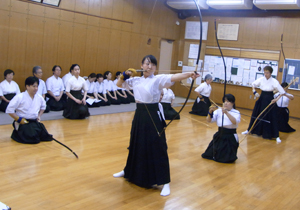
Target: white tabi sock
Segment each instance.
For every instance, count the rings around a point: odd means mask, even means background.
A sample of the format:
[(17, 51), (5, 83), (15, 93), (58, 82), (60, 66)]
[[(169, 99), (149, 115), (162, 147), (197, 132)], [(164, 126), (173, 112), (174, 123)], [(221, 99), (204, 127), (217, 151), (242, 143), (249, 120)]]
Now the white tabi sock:
[(281, 139), (278, 137), (277, 136), (276, 141), (277, 143), (281, 143)]
[(125, 175), (124, 170), (121, 171), (117, 173), (113, 174), (113, 177), (117, 178), (122, 177), (124, 177), (124, 173)]
[(247, 130), (243, 132), (241, 133), (243, 134), (248, 134), (248, 130)]
[(160, 195), (162, 196), (166, 196), (170, 195), (170, 188), (169, 183), (164, 185)]

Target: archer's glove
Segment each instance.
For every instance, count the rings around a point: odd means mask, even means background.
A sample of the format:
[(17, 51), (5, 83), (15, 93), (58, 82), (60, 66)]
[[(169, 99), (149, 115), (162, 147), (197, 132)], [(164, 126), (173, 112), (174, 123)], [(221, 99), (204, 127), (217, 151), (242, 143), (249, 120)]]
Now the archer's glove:
[[(122, 75), (120, 76), (120, 80), (121, 79), (125, 81), (131, 77), (129, 76), (133, 76), (137, 74), (135, 73), (137, 73), (135, 69), (131, 68), (127, 69), (129, 70), (124, 71)], [(130, 71), (132, 73), (130, 75), (126, 74), (127, 71)]]
[(17, 122), (21, 124), (25, 124), (29, 122), (24, 118), (20, 117), (19, 116), (16, 120), (15, 118), (16, 122)]
[(256, 98), (259, 98), (260, 96), (255, 90), (253, 93)]

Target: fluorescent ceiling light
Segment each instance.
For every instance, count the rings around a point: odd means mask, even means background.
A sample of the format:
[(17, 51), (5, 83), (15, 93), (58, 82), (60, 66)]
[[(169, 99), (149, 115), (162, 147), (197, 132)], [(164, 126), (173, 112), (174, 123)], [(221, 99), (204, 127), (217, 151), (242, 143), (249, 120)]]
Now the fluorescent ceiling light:
[[(192, 0), (169, 0), (165, 3), (171, 7), (175, 9), (183, 10), (188, 9), (197, 9), (197, 8), (194, 1)], [(196, 0), (197, 3), (201, 10), (202, 9), (207, 9), (210, 7), (206, 4), (206, 0)]]
[(271, 4), (286, 4), (293, 3), (297, 3), (297, 0), (254, 0), (255, 3)]
[(244, 4), (244, 1), (242, 0), (231, 0), (227, 1), (217, 0), (207, 0), (207, 3), (211, 5), (233, 5)]
[(55, 6), (59, 6), (61, 0), (30, 0), (32, 1), (41, 3), (50, 5)]
[(253, 5), (253, 1), (251, 0), (207, 0), (206, 3), (211, 7), (217, 9), (252, 9)]
[(59, 6), (60, 0), (43, 0), (43, 3), (46, 4), (52, 5), (55, 6)]
[(276, 10), (293, 9), (300, 9), (300, 0), (264, 0), (253, 0), (253, 4), (257, 7), (261, 9), (265, 9), (265, 10), (269, 9), (272, 10), (272, 9)]

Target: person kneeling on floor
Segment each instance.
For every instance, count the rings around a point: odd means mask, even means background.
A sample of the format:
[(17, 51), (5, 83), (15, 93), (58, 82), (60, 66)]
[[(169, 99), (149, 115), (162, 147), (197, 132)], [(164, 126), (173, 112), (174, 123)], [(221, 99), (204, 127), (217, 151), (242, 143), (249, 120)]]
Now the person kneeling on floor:
[(49, 141), (53, 140), (52, 136), (47, 131), (45, 127), (40, 121), (41, 116), (46, 108), (46, 103), (41, 95), (37, 94), (39, 82), (39, 79), (35, 77), (28, 77), (25, 82), (26, 91), (19, 94), (14, 97), (10, 102), (5, 112), (10, 115), (14, 120), (12, 124), (14, 128), (11, 137), (14, 140), (20, 143), (29, 144), (36, 144), (42, 141)]

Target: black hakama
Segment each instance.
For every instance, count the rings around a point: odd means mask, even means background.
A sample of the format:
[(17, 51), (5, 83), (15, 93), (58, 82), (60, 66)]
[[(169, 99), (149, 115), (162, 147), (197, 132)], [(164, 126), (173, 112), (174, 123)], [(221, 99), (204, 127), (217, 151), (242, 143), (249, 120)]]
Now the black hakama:
[(199, 103), (197, 102), (198, 98), (198, 96), (196, 99), (192, 108), (192, 109), (193, 110), (188, 113), (193, 114), (203, 116), (207, 116), (208, 114), (209, 108), (211, 105), (211, 101), (210, 103), (209, 97), (203, 96), (202, 96), (204, 100), (202, 102), (200, 99)]
[[(121, 103), (121, 102), (118, 98), (117, 96), (117, 100), (116, 100), (112, 98), (111, 98), (109, 94), (106, 94), (107, 96), (108, 101), (110, 101), (110, 104), (116, 105), (120, 105)], [(114, 95), (114, 91), (109, 91), (112, 96)]]
[[(262, 135), (262, 137), (266, 139), (270, 139), (279, 137), (278, 120), (278, 107), (276, 103), (274, 103), (264, 112), (256, 122), (252, 131), (251, 130), (251, 134)], [(252, 113), (252, 117), (249, 124), (248, 131), (249, 131), (258, 115), (269, 105), (274, 98), (273, 93), (274, 92), (266, 91), (262, 91), (261, 95), (257, 101), (256, 100), (255, 106)], [(260, 119), (264, 120), (266, 121), (261, 121)]]
[(177, 117), (174, 119), (180, 119), (180, 115), (176, 115), (178, 114), (176, 111), (177, 110), (174, 110), (170, 103), (163, 103), (162, 101), (161, 105), (162, 104), (164, 112), (165, 119), (168, 120), (173, 120), (175, 116)]
[(50, 108), (47, 104), (46, 102), (46, 108), (44, 112), (45, 113), (49, 113), (50, 112)]
[[(7, 107), (9, 103), (5, 102), (7, 101), (2, 100), (0, 106), (0, 111), (5, 112)], [(12, 98), (17, 94), (15, 93), (9, 93), (11, 94), (7, 94), (3, 96), (8, 100), (14, 99)]]
[[(128, 96), (126, 97), (128, 98), (121, 97), (120, 95), (116, 94), (118, 99), (119, 100), (121, 104), (129, 104), (130, 102), (130, 100)], [(123, 95), (123, 91), (120, 89), (116, 90), (121, 94)]]
[[(107, 106), (111, 105), (111, 103), (108, 99), (107, 101), (108, 102), (106, 102), (100, 98), (101, 102), (100, 100), (99, 104), (100, 102), (100, 106)], [(105, 98), (103, 94), (101, 93), (97, 93), (104, 98)]]
[[(163, 132), (160, 137), (157, 132), (161, 132), (166, 124), (162, 117), (158, 115), (158, 104), (141, 104), (137, 103), (137, 107), (132, 124), (130, 142), (129, 152), (126, 165), (124, 169), (125, 174), (124, 177), (129, 181), (141, 187), (150, 188), (155, 184), (160, 185), (166, 184), (170, 182), (170, 176), (169, 163), (165, 133)], [(152, 123), (151, 116), (155, 124)]]
[(284, 132), (288, 133), (296, 131), (296, 130), (291, 127), (288, 123), (289, 119), (289, 109), (286, 107), (279, 107), (278, 110), (278, 116), (279, 114), (278, 120), (278, 124), (279, 130), (280, 132)]
[(54, 100), (56, 99), (54, 98), (49, 94), (46, 94), (46, 97), (50, 99), (47, 101), (47, 105), (51, 111), (60, 111), (65, 109), (67, 105), (67, 98), (66, 94), (64, 94), (62, 95), (60, 100), (58, 101)]
[[(70, 119), (84, 119), (90, 115), (87, 105), (81, 104), (76, 103), (75, 101), (70, 98), (68, 98), (67, 101), (67, 107), (64, 109), (63, 114), (64, 117)], [(71, 90), (70, 93), (71, 94), (77, 99), (82, 100), (83, 96), (81, 92), (81, 90), (76, 90), (78, 91)]]
[(24, 124), (19, 124), (19, 126), (17, 130), (15, 126), (15, 120), (12, 125), (13, 125), (14, 129), (11, 136), (12, 139), (20, 143), (29, 144), (36, 144), (41, 142), (39, 141), (52, 141), (53, 139), (52, 135), (48, 133), (44, 125), (36, 120), (30, 120), (29, 118), (28, 123)]
[[(130, 102), (131, 102), (135, 103), (135, 99), (134, 96), (130, 95), (132, 94), (126, 93), (130, 100)], [(126, 90), (132, 93), (133, 95), (133, 90)]]
[[(91, 105), (87, 103), (87, 106), (90, 107), (100, 107), (101, 106), (101, 102), (100, 104), (101, 100), (100, 102), (93, 102), (93, 104)], [(92, 93), (87, 93), (87, 95), (94, 97), (94, 94)]]
[(213, 139), (206, 150), (202, 155), (203, 158), (208, 159), (215, 160), (213, 161), (224, 163), (230, 163), (234, 162), (237, 158), (237, 152), (239, 145), (239, 144), (236, 140), (234, 134), (236, 134), (236, 129), (232, 129), (222, 128), (220, 126), (218, 132), (214, 134)]

